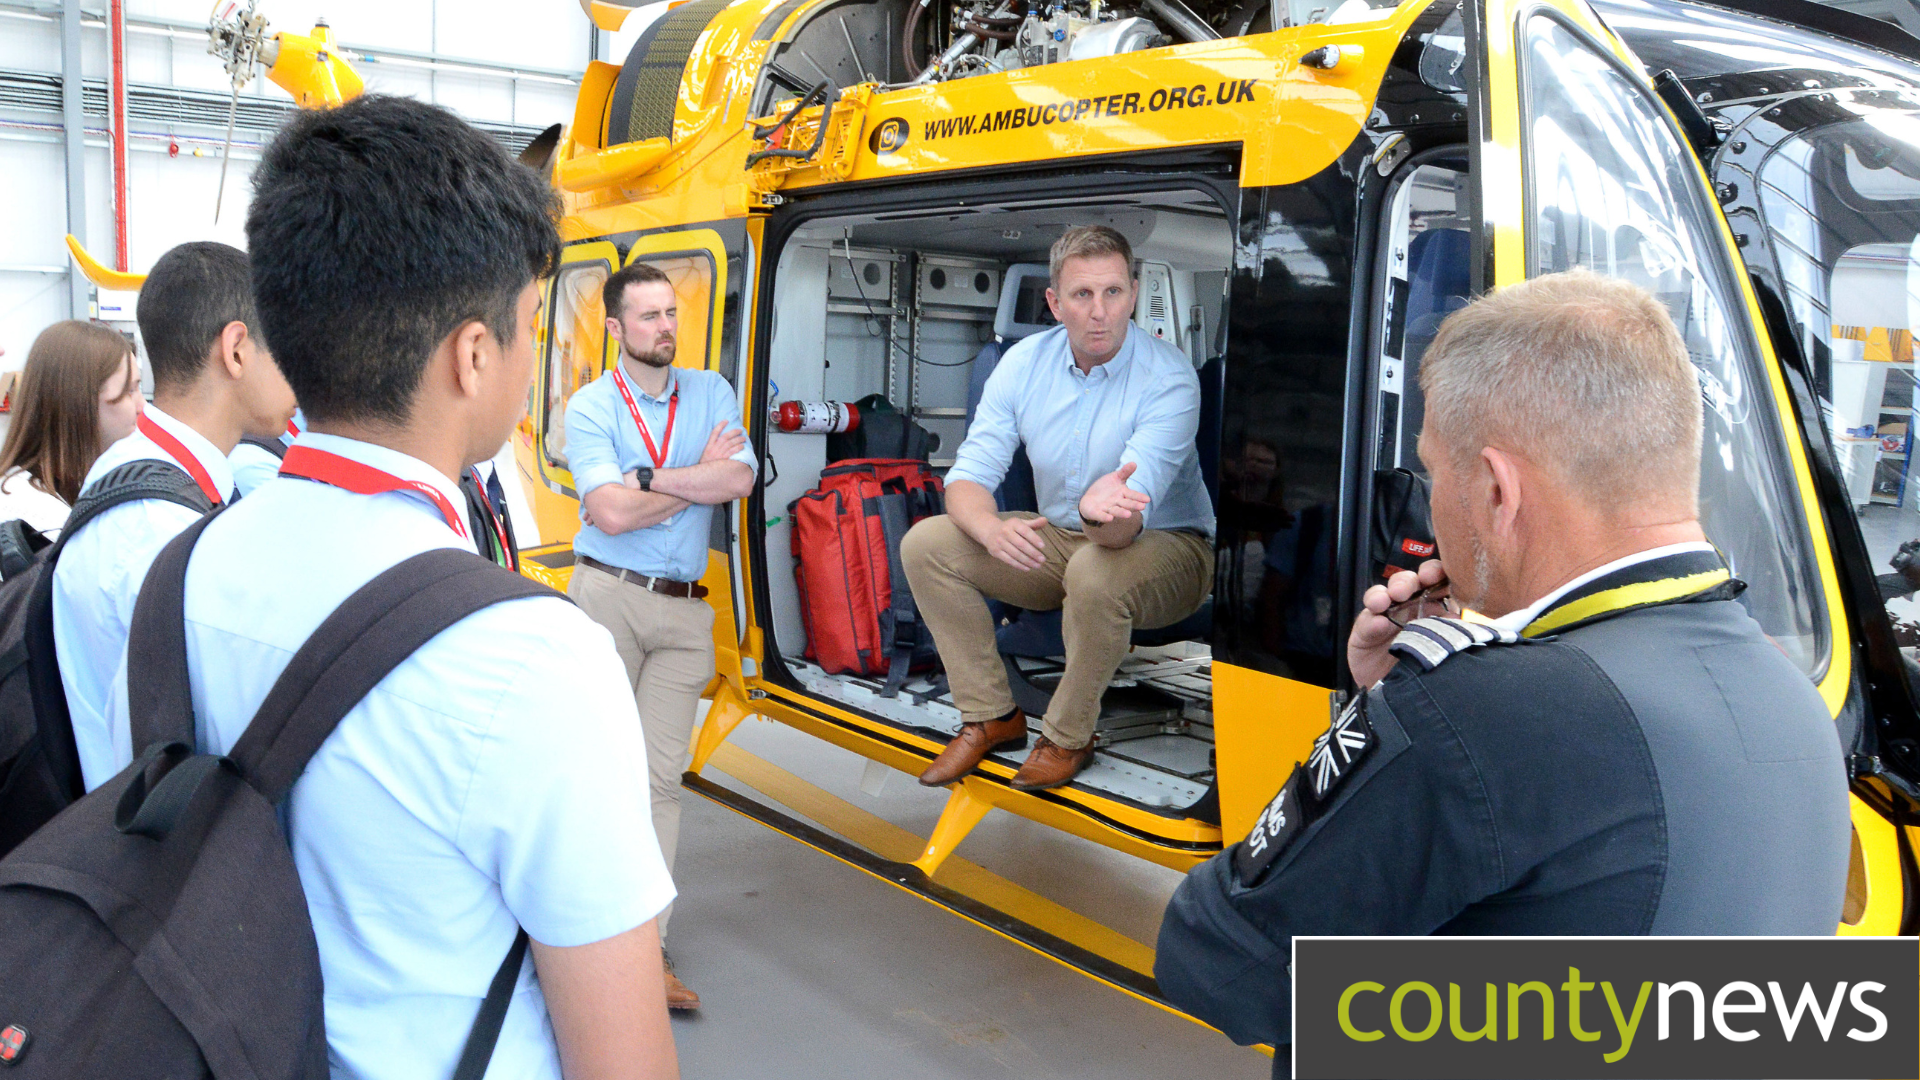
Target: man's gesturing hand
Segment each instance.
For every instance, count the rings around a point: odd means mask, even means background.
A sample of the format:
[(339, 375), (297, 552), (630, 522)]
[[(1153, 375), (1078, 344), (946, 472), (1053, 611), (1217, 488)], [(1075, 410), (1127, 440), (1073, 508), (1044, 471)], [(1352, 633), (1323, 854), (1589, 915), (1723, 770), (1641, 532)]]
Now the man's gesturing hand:
[(1079, 503), (1079, 512), (1086, 521), (1098, 524), (1106, 524), (1116, 520), (1122, 520), (1144, 511), (1150, 502), (1149, 497), (1126, 486), (1127, 481), (1137, 468), (1136, 463), (1128, 462), (1115, 471), (1099, 478), (1087, 489)]
[(729, 459), (747, 445), (744, 429), (726, 430), (732, 425), (731, 421), (724, 420), (714, 425), (700, 460), (701, 463)]
[(1023, 570), (1037, 570), (1045, 564), (1045, 551), (1038, 534), (1048, 523), (1044, 517), (1027, 518), (1013, 517), (998, 520), (980, 541), (990, 554), (1013, 567)]
[(1439, 560), (1428, 560), (1416, 571), (1401, 571), (1393, 575), (1386, 584), (1370, 587), (1363, 596), (1363, 607), (1351, 630), (1348, 646), (1348, 663), (1356, 685), (1364, 691), (1389, 673), (1397, 662), (1387, 649), (1407, 621), (1421, 616), (1422, 600), (1428, 614), (1440, 614), (1439, 588), (1447, 580), (1443, 565)]

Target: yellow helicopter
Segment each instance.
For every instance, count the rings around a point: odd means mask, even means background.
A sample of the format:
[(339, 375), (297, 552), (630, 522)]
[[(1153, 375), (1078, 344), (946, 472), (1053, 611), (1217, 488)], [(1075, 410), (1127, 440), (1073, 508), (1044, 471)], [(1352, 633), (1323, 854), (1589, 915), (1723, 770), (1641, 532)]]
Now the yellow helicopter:
[[(685, 783), (707, 797), (1135, 996), (1159, 1004), (1150, 949), (951, 857), (970, 831), (996, 808), (1171, 869), (1185, 869), (1238, 840), (1351, 688), (1339, 646), (1359, 593), (1380, 574), (1383, 506), (1394, 469), (1417, 469), (1418, 360), (1442, 318), (1474, 294), (1575, 265), (1637, 280), (1667, 300), (1694, 353), (1709, 408), (1704, 524), (1749, 588), (1749, 610), (1822, 692), (1858, 764), (1854, 861), (1842, 934), (1913, 933), (1912, 817), (1920, 770), (1902, 749), (1920, 730), (1910, 697), (1888, 692), (1886, 632), (1850, 507), (1832, 497), (1834, 464), (1803, 363), (1775, 352), (1783, 328), (1720, 208), (1687, 85), (1649, 78), (1631, 44), (1600, 14), (1582, 0), (1252, 0), (1195, 9), (1180, 0), (909, 0), (699, 0), (649, 9), (585, 0), (601, 30), (649, 18), (623, 64), (592, 63), (572, 116), (521, 155), (563, 192), (565, 256), (540, 309), (541, 369), (513, 447), (538, 527), (522, 571), (564, 588), (579, 520), (562, 422), (568, 396), (613, 365), (599, 290), (614, 268), (642, 260), (665, 270), (679, 294), (679, 364), (718, 370), (732, 382), (765, 473), (756, 494), (719, 516), (707, 568), (719, 666)], [(868, 827), (726, 740), (750, 716), (776, 721), (911, 776), (941, 749), (960, 719), (937, 681), (921, 675), (891, 697), (878, 679), (826, 671), (809, 660), (788, 508), (831, 462), (823, 433), (783, 428), (779, 406), (880, 399), (939, 439), (930, 464), (944, 466), (965, 435), (972, 379), (997, 348), (1039, 328), (1047, 247), (1069, 224), (1108, 223), (1128, 236), (1141, 263), (1139, 326), (1187, 352), (1206, 387), (1199, 450), (1220, 521), (1215, 594), (1194, 620), (1140, 639), (1103, 705), (1096, 764), (1066, 789), (1026, 794), (1006, 786), (1019, 760), (995, 758), (956, 786), (929, 837)], [(1024, 613), (1001, 627), (1003, 657), (1022, 704), (1042, 703), (1061, 666), (1042, 613)], [(281, 47), (288, 90), (358, 87), (317, 27), (315, 49)], [(97, 284), (112, 276), (73, 247)]]
[[(613, 364), (599, 292), (614, 268), (647, 261), (675, 282), (681, 316), (679, 364), (717, 370), (732, 382), (764, 469), (762, 486), (715, 530), (707, 574), (720, 664), (685, 784), (718, 802), (1134, 995), (1157, 1002), (1149, 949), (988, 889), (949, 857), (990, 810), (1015, 814), (1154, 863), (1182, 870), (1240, 839), (1351, 686), (1339, 647), (1359, 593), (1381, 573), (1382, 501), (1394, 469), (1417, 469), (1418, 361), (1443, 316), (1485, 290), (1576, 265), (1637, 281), (1667, 300), (1697, 362), (1708, 407), (1704, 524), (1741, 578), (1750, 612), (1817, 686), (1862, 760), (1864, 606), (1833, 540), (1848, 509), (1824, 501), (1822, 419), (1798, 398), (1690, 132), (1706, 120), (1672, 81), (1650, 81), (1632, 50), (1584, 0), (1264, 0), (1197, 10), (1178, 0), (910, 0), (703, 0), (640, 11), (597, 0), (588, 9), (602, 30), (651, 17), (623, 63), (588, 66), (571, 123), (530, 156), (563, 194), (565, 257), (542, 307), (542, 368), (514, 449), (530, 487), (541, 543), (522, 559), (564, 580), (579, 519), (562, 423), (567, 397)], [(1070, 224), (1107, 223), (1129, 237), (1142, 268), (1137, 326), (1188, 353), (1205, 387), (1198, 451), (1220, 516), (1215, 596), (1178, 634), (1141, 635), (1103, 705), (1095, 764), (1068, 788), (1030, 794), (1007, 786), (1019, 759), (994, 757), (953, 788), (931, 836), (876, 844), (801, 820), (780, 777), (726, 744), (748, 716), (774, 720), (907, 774), (918, 774), (960, 722), (937, 680), (920, 676), (892, 697), (880, 681), (810, 662), (788, 505), (814, 486), (832, 456), (825, 435), (781, 422), (811, 405), (879, 399), (938, 438), (929, 464), (944, 466), (966, 433), (970, 377), (1000, 346), (1038, 329), (1047, 247)], [(1888, 753), (1856, 778), (1854, 872), (1842, 933), (1910, 933), (1912, 767)], [(1061, 665), (1044, 620), (1027, 612), (1001, 625), (1001, 651), (1021, 704), (1043, 703)], [(710, 763), (758, 792), (711, 779)]]

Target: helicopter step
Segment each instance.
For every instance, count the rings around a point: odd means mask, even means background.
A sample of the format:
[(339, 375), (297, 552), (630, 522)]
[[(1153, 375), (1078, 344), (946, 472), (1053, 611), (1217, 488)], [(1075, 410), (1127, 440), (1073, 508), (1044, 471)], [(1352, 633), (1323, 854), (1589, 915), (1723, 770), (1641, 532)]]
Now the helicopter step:
[[(1186, 817), (1210, 796), (1213, 784), (1210, 679), (1196, 671), (1191, 658), (1163, 659), (1166, 649), (1139, 649), (1124, 662), (1105, 698), (1095, 737), (1095, 761), (1075, 779), (1075, 784), (1170, 817)], [(947, 689), (922, 675), (909, 680), (898, 697), (883, 697), (883, 681), (847, 675), (830, 675), (806, 661), (788, 660), (788, 667), (809, 692), (861, 710), (890, 724), (945, 741), (958, 733), (962, 719)], [(1043, 685), (1059, 676), (1062, 665), (1058, 659), (1009, 658), (1028, 682)], [(989, 759), (1017, 770), (1027, 751), (990, 754)], [(1030, 730), (1040, 732), (1040, 712), (1029, 711)], [(1183, 642), (1189, 649), (1206, 646)]]

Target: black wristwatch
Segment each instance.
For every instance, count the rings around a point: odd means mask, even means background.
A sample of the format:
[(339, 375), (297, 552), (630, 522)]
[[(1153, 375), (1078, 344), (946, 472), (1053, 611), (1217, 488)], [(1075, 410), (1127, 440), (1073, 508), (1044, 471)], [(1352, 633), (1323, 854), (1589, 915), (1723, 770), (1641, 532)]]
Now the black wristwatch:
[(637, 482), (641, 491), (650, 492), (654, 472), (651, 467), (640, 467), (635, 470)]

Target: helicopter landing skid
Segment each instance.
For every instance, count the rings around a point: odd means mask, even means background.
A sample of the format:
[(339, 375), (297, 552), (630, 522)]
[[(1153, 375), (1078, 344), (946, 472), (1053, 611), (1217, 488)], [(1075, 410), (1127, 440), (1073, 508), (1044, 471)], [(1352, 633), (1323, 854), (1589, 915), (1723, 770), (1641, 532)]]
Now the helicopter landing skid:
[(1021, 945), (1136, 998), (1201, 1024), (1165, 1001), (1152, 975), (1151, 948), (959, 857), (948, 857), (937, 866), (937, 880), (914, 865), (927, 841), (878, 818), (737, 747), (723, 744), (712, 758), (712, 768), (828, 827), (811, 824), (712, 778), (712, 774), (684, 773), (683, 786), (718, 804)]

